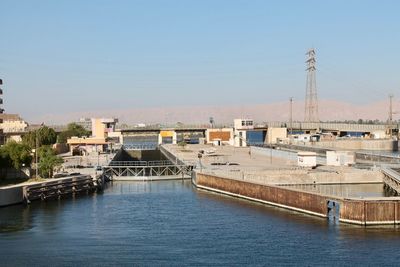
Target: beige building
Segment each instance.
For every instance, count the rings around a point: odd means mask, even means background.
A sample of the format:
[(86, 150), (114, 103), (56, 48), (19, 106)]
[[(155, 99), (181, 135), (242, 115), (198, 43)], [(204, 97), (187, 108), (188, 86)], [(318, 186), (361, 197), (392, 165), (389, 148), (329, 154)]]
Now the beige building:
[(8, 114), (0, 113), (0, 132), (4, 133), (1, 138), (0, 143), (3, 144), (8, 141), (12, 140), (17, 142), (21, 142), (22, 140), (22, 133), (26, 132), (28, 127), (28, 124), (17, 114)]
[(26, 131), (28, 124), (17, 114), (0, 114), (0, 129), (2, 129), (4, 133), (14, 133), (18, 132), (18, 133)]
[(83, 138), (76, 137), (72, 137), (66, 141), (69, 146), (71, 153), (89, 154), (95, 152), (102, 152), (109, 148), (110, 143), (108, 138), (114, 137), (115, 126), (119, 119), (111, 118), (91, 118), (92, 126), (92, 137), (81, 137)]
[(267, 139), (266, 142), (268, 144), (275, 144), (282, 140), (286, 140), (287, 138), (287, 128), (274, 128), (270, 127), (272, 128), (268, 128), (266, 139)]

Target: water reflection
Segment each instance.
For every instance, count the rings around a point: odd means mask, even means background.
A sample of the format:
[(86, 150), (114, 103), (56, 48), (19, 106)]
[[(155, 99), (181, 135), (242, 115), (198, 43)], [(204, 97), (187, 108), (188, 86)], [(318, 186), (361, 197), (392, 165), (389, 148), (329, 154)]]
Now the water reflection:
[(30, 213), (30, 207), (28, 206), (15, 205), (6, 207), (0, 209), (0, 233), (15, 232), (25, 230), (32, 228), (32, 217)]
[[(0, 214), (2, 229), (0, 233), (0, 257), (5, 265), (29, 265), (35, 257), (35, 265), (50, 265), (48, 259), (55, 260), (62, 265), (191, 265), (219, 265), (223, 266), (244, 265), (263, 265), (276, 262), (289, 265), (321, 265), (321, 259), (341, 265), (354, 263), (352, 254), (363, 255), (356, 259), (358, 264), (396, 264), (394, 259), (386, 256), (383, 261), (378, 261), (378, 256), (386, 255), (388, 248), (394, 248), (400, 240), (399, 229), (393, 226), (381, 227), (363, 227), (331, 222), (325, 219), (275, 207), (194, 189), (189, 181), (162, 181), (160, 182), (114, 182), (101, 194), (85, 196), (49, 202), (36, 202), (28, 207), (14, 206), (1, 209)], [(36, 257), (45, 253), (48, 257)]]

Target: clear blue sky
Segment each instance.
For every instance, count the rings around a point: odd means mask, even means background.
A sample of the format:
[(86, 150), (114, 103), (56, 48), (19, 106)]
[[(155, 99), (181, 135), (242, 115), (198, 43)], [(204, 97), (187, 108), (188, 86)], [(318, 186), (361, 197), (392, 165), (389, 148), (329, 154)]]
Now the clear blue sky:
[(0, 76), (4, 81), (5, 107), (8, 112), (20, 113), (23, 117), (32, 120), (47, 113), (62, 114), (73, 110), (81, 111), (118, 108), (205, 105), (257, 104), (285, 101), (291, 96), (303, 101), (305, 93), (305, 53), (308, 48), (315, 47), (317, 51), (317, 78), (319, 98), (345, 101), (358, 104), (386, 99), (390, 92), (400, 97), (400, 1), (310, 1), (224, 0), (94, 1), (30, 1), (0, 0)]

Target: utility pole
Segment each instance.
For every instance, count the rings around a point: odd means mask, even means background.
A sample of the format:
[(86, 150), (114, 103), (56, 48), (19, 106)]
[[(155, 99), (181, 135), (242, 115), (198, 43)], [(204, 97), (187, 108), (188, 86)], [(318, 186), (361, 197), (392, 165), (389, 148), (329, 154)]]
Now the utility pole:
[(290, 104), (290, 113), (289, 128), (290, 126), (289, 131), (290, 135), (292, 135), (293, 127), (293, 97), (291, 97), (289, 98)]
[[(2, 129), (0, 129), (0, 145), (4, 144), (6, 140), (4, 139), (6, 139)], [(0, 114), (4, 113), (4, 109), (0, 106)], [(0, 96), (4, 95), (3, 94), (3, 91), (0, 87)], [(3, 103), (3, 99), (1, 97), (0, 99), (0, 105), (4, 104)], [(4, 84), (3, 83), (2, 79), (0, 79), (0, 85)], [(0, 118), (0, 123), (3, 123), (3, 119)]]
[[(393, 100), (394, 96), (393, 94), (389, 94), (389, 117), (388, 122), (390, 126), (389, 125), (390, 136), (393, 136), (394, 129), (392, 128), (393, 126), (393, 115), (397, 113), (398, 112), (393, 111)], [(395, 130), (396, 134), (398, 135), (398, 130)]]
[(316, 70), (315, 63), (316, 65), (315, 53), (315, 49), (310, 49), (306, 54), (308, 57), (306, 61), (307, 65), (306, 95), (305, 102), (305, 113), (304, 122), (319, 122), (318, 107), (317, 91), (316, 84)]
[(393, 108), (392, 104), (394, 95), (392, 94), (390, 94), (389, 97), (389, 122), (388, 120), (389, 124), (392, 124), (393, 122), (393, 114), (396, 114), (393, 112)]

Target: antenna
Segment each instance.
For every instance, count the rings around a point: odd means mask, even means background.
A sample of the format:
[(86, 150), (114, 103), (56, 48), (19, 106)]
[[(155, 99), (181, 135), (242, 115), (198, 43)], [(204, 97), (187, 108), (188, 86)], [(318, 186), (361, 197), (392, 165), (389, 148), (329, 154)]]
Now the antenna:
[(306, 87), (305, 110), (305, 115), (304, 122), (319, 122), (318, 109), (317, 91), (316, 84), (316, 69), (315, 65), (316, 61), (315, 56), (315, 51), (312, 47), (306, 54), (308, 57), (306, 61), (307, 65), (307, 76)]

